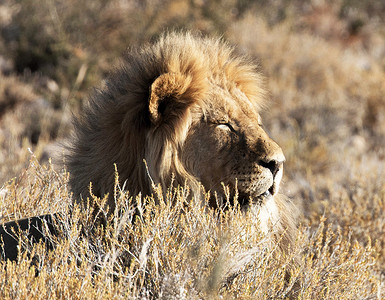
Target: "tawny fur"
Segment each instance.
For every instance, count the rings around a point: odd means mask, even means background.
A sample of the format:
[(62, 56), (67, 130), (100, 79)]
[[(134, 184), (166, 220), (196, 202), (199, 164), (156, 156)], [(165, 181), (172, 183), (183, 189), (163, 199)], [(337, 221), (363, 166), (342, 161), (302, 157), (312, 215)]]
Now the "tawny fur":
[[(189, 33), (170, 33), (164, 35), (156, 42), (137, 49), (131, 49), (125, 55), (120, 66), (106, 81), (103, 88), (94, 92), (82, 114), (75, 122), (75, 134), (68, 158), (68, 167), (70, 174), (70, 185), (76, 199), (83, 201), (89, 196), (89, 185), (92, 181), (93, 193), (97, 196), (111, 195), (114, 187), (114, 165), (116, 163), (121, 183), (132, 194), (151, 194), (151, 180), (167, 188), (171, 183), (171, 178), (175, 176), (174, 184), (190, 184), (196, 196), (201, 192), (200, 183), (208, 190), (217, 191), (221, 200), (221, 183), (229, 184), (234, 190), (239, 176), (238, 188), (251, 197), (258, 195), (269, 185), (273, 185), (274, 179), (265, 164), (261, 166), (261, 162), (277, 158), (284, 159), (281, 149), (269, 138), (260, 125), (259, 111), (265, 104), (265, 92), (261, 75), (256, 66), (245, 57), (236, 54), (230, 46), (220, 40), (205, 38)], [(295, 226), (285, 199), (274, 195), (266, 208), (261, 200), (254, 204), (261, 207), (261, 214), (273, 207), (274, 216), (263, 215), (264, 226), (279, 228), (279, 233), (285, 233), (284, 241), (286, 245), (290, 244)], [(109, 205), (113, 209), (115, 199), (109, 196)], [(271, 191), (276, 195), (280, 179)], [(144, 158), (148, 165), (148, 170), (143, 162)], [(210, 204), (218, 205), (217, 201)], [(281, 169), (278, 177), (282, 175)]]

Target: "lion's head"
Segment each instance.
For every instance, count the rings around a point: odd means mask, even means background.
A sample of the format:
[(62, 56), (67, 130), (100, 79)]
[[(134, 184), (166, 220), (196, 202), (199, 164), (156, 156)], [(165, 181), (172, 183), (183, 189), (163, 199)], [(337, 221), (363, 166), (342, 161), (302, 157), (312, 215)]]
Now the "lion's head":
[[(200, 191), (200, 182), (208, 190), (219, 193), (217, 199), (222, 199), (222, 183), (239, 192), (238, 200), (242, 205), (271, 203), (278, 190), (282, 174), (282, 166), (285, 159), (281, 149), (264, 131), (259, 113), (264, 103), (265, 93), (261, 76), (255, 65), (246, 57), (236, 54), (230, 46), (220, 40), (198, 37), (189, 33), (171, 33), (163, 36), (155, 43), (127, 52), (120, 66), (105, 83), (104, 88), (95, 92), (86, 108), (75, 124), (75, 137), (68, 160), (70, 175), (70, 184), (76, 196), (80, 194), (85, 198), (88, 194), (88, 186), (92, 181), (94, 194), (101, 196), (112, 191), (114, 182), (114, 163), (117, 167), (122, 183), (132, 193), (151, 193), (151, 180), (168, 188), (174, 175), (176, 184), (188, 183), (197, 195)], [(212, 206), (218, 205), (213, 196)], [(148, 170), (142, 160), (147, 162)]]
[(206, 189), (218, 192), (222, 190), (222, 184), (230, 186), (230, 191), (237, 190), (239, 194), (238, 199), (241, 205), (247, 206), (250, 201), (257, 204), (261, 203), (270, 197), (275, 196), (278, 190), (282, 176), (283, 163), (285, 159), (281, 149), (265, 132), (262, 125), (258, 107), (260, 95), (247, 95), (242, 89), (242, 85), (225, 77), (218, 82), (208, 79), (210, 83), (209, 90), (198, 110), (192, 114), (192, 120), (186, 137), (178, 154), (180, 161), (187, 173), (200, 181)]

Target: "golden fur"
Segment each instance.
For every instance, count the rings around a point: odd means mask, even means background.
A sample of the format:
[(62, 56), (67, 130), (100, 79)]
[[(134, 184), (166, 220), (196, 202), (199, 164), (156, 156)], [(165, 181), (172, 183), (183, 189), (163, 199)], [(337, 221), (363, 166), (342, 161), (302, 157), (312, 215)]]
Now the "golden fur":
[[(174, 184), (183, 184), (187, 181), (197, 197), (201, 192), (200, 183), (213, 194), (218, 194), (209, 201), (211, 206), (223, 205), (226, 198), (223, 192), (222, 183), (229, 186), (232, 193), (238, 189), (238, 200), (243, 207), (261, 207), (259, 218), (263, 221), (262, 228), (278, 228), (281, 233), (286, 231), (286, 244), (290, 242), (294, 226), (284, 198), (277, 196), (284, 157), (278, 145), (268, 137), (262, 127), (259, 112), (264, 104), (265, 92), (261, 75), (254, 64), (247, 58), (236, 54), (232, 48), (221, 40), (205, 38), (189, 33), (171, 33), (161, 36), (157, 42), (126, 52), (120, 67), (106, 81), (104, 88), (94, 93), (83, 113), (75, 123), (75, 135), (68, 161), (71, 188), (76, 198), (86, 199), (90, 181), (93, 187), (93, 193), (99, 196), (112, 192), (114, 184), (114, 164), (116, 164), (122, 184), (133, 194), (140, 193), (151, 194), (151, 180), (167, 188), (175, 174)], [(109, 197), (110, 207), (114, 206), (114, 200)], [(143, 159), (148, 163), (147, 171)]]

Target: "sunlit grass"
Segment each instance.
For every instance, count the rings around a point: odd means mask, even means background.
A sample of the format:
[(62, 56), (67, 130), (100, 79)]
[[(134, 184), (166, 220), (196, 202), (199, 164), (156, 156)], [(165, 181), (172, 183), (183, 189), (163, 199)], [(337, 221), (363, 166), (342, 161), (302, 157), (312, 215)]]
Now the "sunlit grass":
[[(383, 299), (385, 295), (385, 111), (385, 43), (384, 6), (381, 1), (302, 2), (298, 1), (194, 1), (181, 0), (163, 1), (55, 1), (7, 0), (0, 7), (0, 191), (0, 222), (49, 213), (59, 213), (58, 225), (64, 230), (56, 241), (55, 251), (51, 252), (40, 246), (31, 246), (23, 239), (24, 251), (17, 262), (0, 262), (0, 299), (78, 298), (112, 299), (121, 298), (210, 299), (214, 298), (275, 299), (289, 296), (300, 299)], [(283, 149), (286, 157), (284, 176), (281, 191), (298, 206), (299, 234), (291, 252), (283, 256), (259, 230), (252, 213), (243, 213), (236, 207), (223, 211), (215, 211), (193, 200), (187, 187), (178, 187), (163, 194), (157, 189), (152, 197), (146, 198), (117, 190), (115, 218), (103, 229), (95, 227), (93, 210), (74, 206), (67, 184), (68, 174), (61, 170), (63, 166), (61, 143), (69, 138), (71, 111), (79, 111), (92, 86), (99, 83), (115, 65), (124, 49), (147, 41), (172, 28), (188, 28), (215, 36), (222, 35), (240, 50), (260, 61), (270, 95), (269, 108), (261, 114), (265, 128)], [(47, 162), (49, 156), (54, 156), (54, 167)], [(143, 209), (133, 210), (137, 204)]]
[[(28, 241), (24, 241), (24, 250), (16, 263), (2, 262), (0, 282), (4, 288), (0, 292), (2, 299), (35, 297), (40, 298), (71, 297), (76, 298), (143, 297), (188, 298), (235, 297), (261, 299), (280, 298), (294, 295), (300, 299), (346, 299), (376, 296), (379, 292), (380, 282), (377, 271), (376, 259), (380, 254), (369, 237), (364, 243), (357, 242), (348, 231), (336, 224), (328, 223), (326, 217), (314, 218), (313, 229), (301, 225), (293, 250), (288, 253), (280, 253), (277, 248), (269, 243), (269, 237), (260, 232), (252, 212), (243, 213), (238, 206), (225, 210), (213, 210), (192, 198), (187, 187), (177, 187), (169, 190), (164, 198), (160, 190), (154, 196), (145, 198), (120, 191), (117, 186), (116, 209), (113, 218), (102, 228), (95, 225), (92, 210), (72, 206), (71, 196), (67, 193), (67, 177), (65, 173), (57, 173), (51, 168), (42, 167), (33, 160), (25, 175), (28, 180), (17, 186), (12, 181), (2, 189), (2, 206), (12, 201), (15, 208), (20, 206), (26, 214), (36, 215), (49, 212), (59, 212), (58, 225), (62, 232), (56, 240), (55, 251), (48, 252), (40, 245), (28, 246)], [(24, 206), (27, 199), (30, 207)], [(10, 218), (3, 214), (2, 219)]]

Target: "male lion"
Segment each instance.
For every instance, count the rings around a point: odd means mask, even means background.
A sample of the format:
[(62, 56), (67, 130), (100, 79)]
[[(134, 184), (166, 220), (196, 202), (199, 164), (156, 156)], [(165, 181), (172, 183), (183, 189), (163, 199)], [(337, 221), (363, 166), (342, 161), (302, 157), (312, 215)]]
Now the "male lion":
[[(210, 200), (210, 206), (216, 207), (224, 202), (222, 183), (229, 186), (231, 191), (238, 190), (238, 202), (245, 207), (259, 207), (259, 217), (263, 231), (275, 227), (274, 232), (286, 233), (283, 238), (284, 244), (290, 243), (294, 227), (285, 199), (277, 196), (282, 175), (284, 158), (281, 148), (264, 132), (259, 113), (264, 104), (265, 92), (261, 75), (256, 66), (245, 57), (235, 54), (233, 49), (221, 40), (200, 37), (190, 33), (169, 33), (160, 37), (158, 41), (138, 49), (132, 49), (126, 53), (120, 67), (106, 81), (104, 87), (94, 93), (82, 114), (75, 123), (75, 136), (68, 159), (68, 168), (70, 175), (70, 185), (76, 198), (86, 199), (89, 194), (89, 185), (92, 181), (93, 193), (98, 196), (112, 195), (114, 184), (114, 164), (116, 164), (121, 181), (131, 193), (151, 194), (151, 180), (166, 188), (170, 186), (173, 176), (176, 184), (188, 183), (196, 196), (201, 193), (200, 182), (207, 190), (216, 191), (218, 196)], [(109, 196), (109, 207), (114, 208), (114, 198)]]

